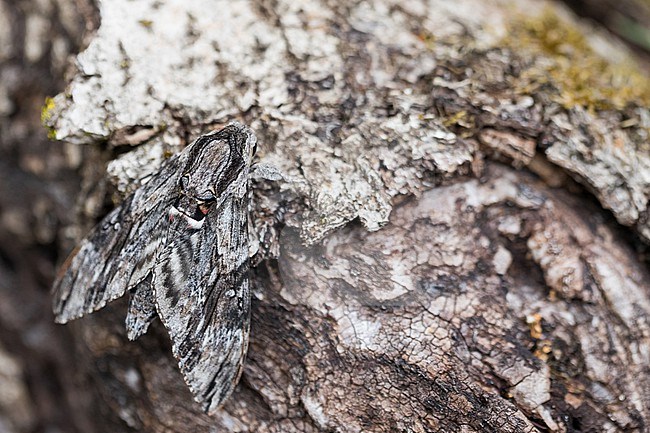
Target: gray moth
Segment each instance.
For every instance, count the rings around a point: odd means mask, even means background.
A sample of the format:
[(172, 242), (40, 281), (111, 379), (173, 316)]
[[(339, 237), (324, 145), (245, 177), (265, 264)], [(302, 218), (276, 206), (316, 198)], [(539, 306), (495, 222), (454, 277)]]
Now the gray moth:
[(201, 136), (180, 153), (169, 158), (155, 175), (103, 219), (77, 247), (63, 265), (53, 285), (53, 309), (57, 323), (65, 323), (97, 310), (128, 292), (130, 296), (126, 324), (128, 339), (135, 340), (144, 333), (157, 315), (170, 335), (173, 354), (194, 397), (207, 413), (213, 414), (233, 391), (240, 376), (248, 344), (250, 313), (250, 296), (248, 276), (248, 186), (251, 161), (256, 148), (256, 137), (250, 129), (238, 123), (231, 123), (222, 130)]

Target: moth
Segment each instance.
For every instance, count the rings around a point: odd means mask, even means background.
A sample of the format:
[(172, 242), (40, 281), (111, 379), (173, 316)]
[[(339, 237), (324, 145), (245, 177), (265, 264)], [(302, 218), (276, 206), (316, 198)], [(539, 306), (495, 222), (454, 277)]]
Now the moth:
[(250, 308), (248, 238), (248, 185), (252, 159), (256, 149), (256, 137), (250, 129), (238, 123), (232, 123), (221, 130), (201, 136), (182, 151), (168, 159), (159, 171), (103, 219), (79, 245), (63, 265), (53, 285), (53, 308), (56, 322), (65, 323), (97, 310), (128, 292), (130, 296), (126, 325), (128, 339), (134, 340), (144, 334), (155, 317), (159, 317), (169, 333), (173, 352), (183, 376), (195, 399), (207, 413), (213, 414), (233, 391), (241, 374), (249, 337)]

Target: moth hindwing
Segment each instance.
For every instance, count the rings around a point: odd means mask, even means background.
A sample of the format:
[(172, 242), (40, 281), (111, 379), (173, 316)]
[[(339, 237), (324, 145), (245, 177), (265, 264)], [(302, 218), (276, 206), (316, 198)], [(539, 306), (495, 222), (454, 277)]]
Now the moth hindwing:
[(196, 399), (207, 413), (214, 413), (232, 392), (241, 373), (248, 342), (250, 314), (250, 295), (248, 277), (248, 183), (250, 166), (256, 143), (254, 132), (241, 124), (231, 123), (223, 129), (200, 137), (180, 153), (170, 158), (153, 177), (104, 218), (79, 245), (63, 266), (53, 286), (53, 307), (56, 322), (64, 323), (99, 309), (129, 290), (131, 297), (126, 323), (129, 338), (134, 339), (145, 333), (151, 321), (158, 316), (170, 334), (173, 351), (185, 380)]

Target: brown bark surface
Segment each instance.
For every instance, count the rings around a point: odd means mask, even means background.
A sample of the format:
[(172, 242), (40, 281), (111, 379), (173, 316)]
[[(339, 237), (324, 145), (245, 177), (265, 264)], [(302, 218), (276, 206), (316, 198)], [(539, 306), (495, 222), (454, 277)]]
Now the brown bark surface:
[[(0, 118), (0, 432), (80, 431), (218, 432), (535, 432), (648, 431), (650, 427), (650, 281), (646, 252), (649, 238), (650, 158), (648, 151), (650, 84), (622, 47), (581, 22), (556, 3), (463, 1), (453, 8), (437, 1), (307, 2), (223, 2), (213, 10), (194, 3), (114, 0), (100, 4), (101, 25), (89, 1), (0, 2)], [(259, 161), (275, 165), (287, 175), (283, 181), (253, 181), (253, 312), (250, 346), (240, 385), (215, 418), (201, 413), (179, 373), (165, 329), (158, 321), (136, 343), (127, 341), (124, 328), (126, 298), (65, 327), (53, 325), (48, 291), (55, 269), (80, 236), (165, 159), (199, 134), (235, 119), (251, 125), (259, 137)], [(44, 97), (62, 90), (66, 59), (84, 42), (86, 48), (69, 70), (66, 91), (46, 103), (42, 118), (55, 141), (47, 142), (39, 114)]]
[(92, 2), (83, 0), (42, 1), (4, 0), (0, 2), (0, 431), (4, 433), (59, 431), (66, 432), (99, 431), (93, 418), (93, 402), (76, 372), (80, 370), (78, 360), (72, 350), (73, 342), (68, 331), (54, 325), (48, 292), (54, 274), (61, 231), (73, 220), (70, 211), (74, 206), (80, 180), (77, 170), (85, 159), (94, 152), (90, 149), (73, 148), (61, 142), (50, 142), (42, 125), (40, 115), (44, 98), (64, 89), (63, 73), (70, 66), (69, 56), (76, 53), (82, 43), (83, 32), (98, 27), (98, 16)]
[(628, 43), (637, 48), (637, 51), (646, 61), (650, 59), (650, 3), (644, 0), (568, 0), (564, 2), (578, 14), (596, 21), (620, 37)]

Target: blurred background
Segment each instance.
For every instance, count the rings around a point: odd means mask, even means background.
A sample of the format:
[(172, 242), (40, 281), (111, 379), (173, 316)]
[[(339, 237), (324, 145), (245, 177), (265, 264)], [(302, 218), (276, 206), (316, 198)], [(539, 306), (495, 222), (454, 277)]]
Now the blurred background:
[[(65, 394), (60, 381), (78, 381), (74, 374), (76, 364), (84, 361), (73, 358), (72, 341), (65, 328), (54, 325), (50, 307), (49, 288), (57, 267), (70, 245), (61, 245), (61, 232), (76, 219), (76, 198), (80, 189), (95, 187), (81, 183), (84, 167), (80, 165), (85, 153), (98, 150), (48, 140), (47, 132), (41, 125), (41, 112), (47, 98), (65, 90), (66, 78), (74, 68), (74, 55), (87, 44), (101, 22), (94, 0), (0, 0), (0, 432), (92, 432), (88, 418), (102, 409), (83, 393), (88, 384), (80, 383), (74, 395)], [(577, 14), (608, 30), (613, 38), (618, 38), (634, 50), (648, 71), (650, 67), (650, 0), (565, 0), (566, 4)]]

